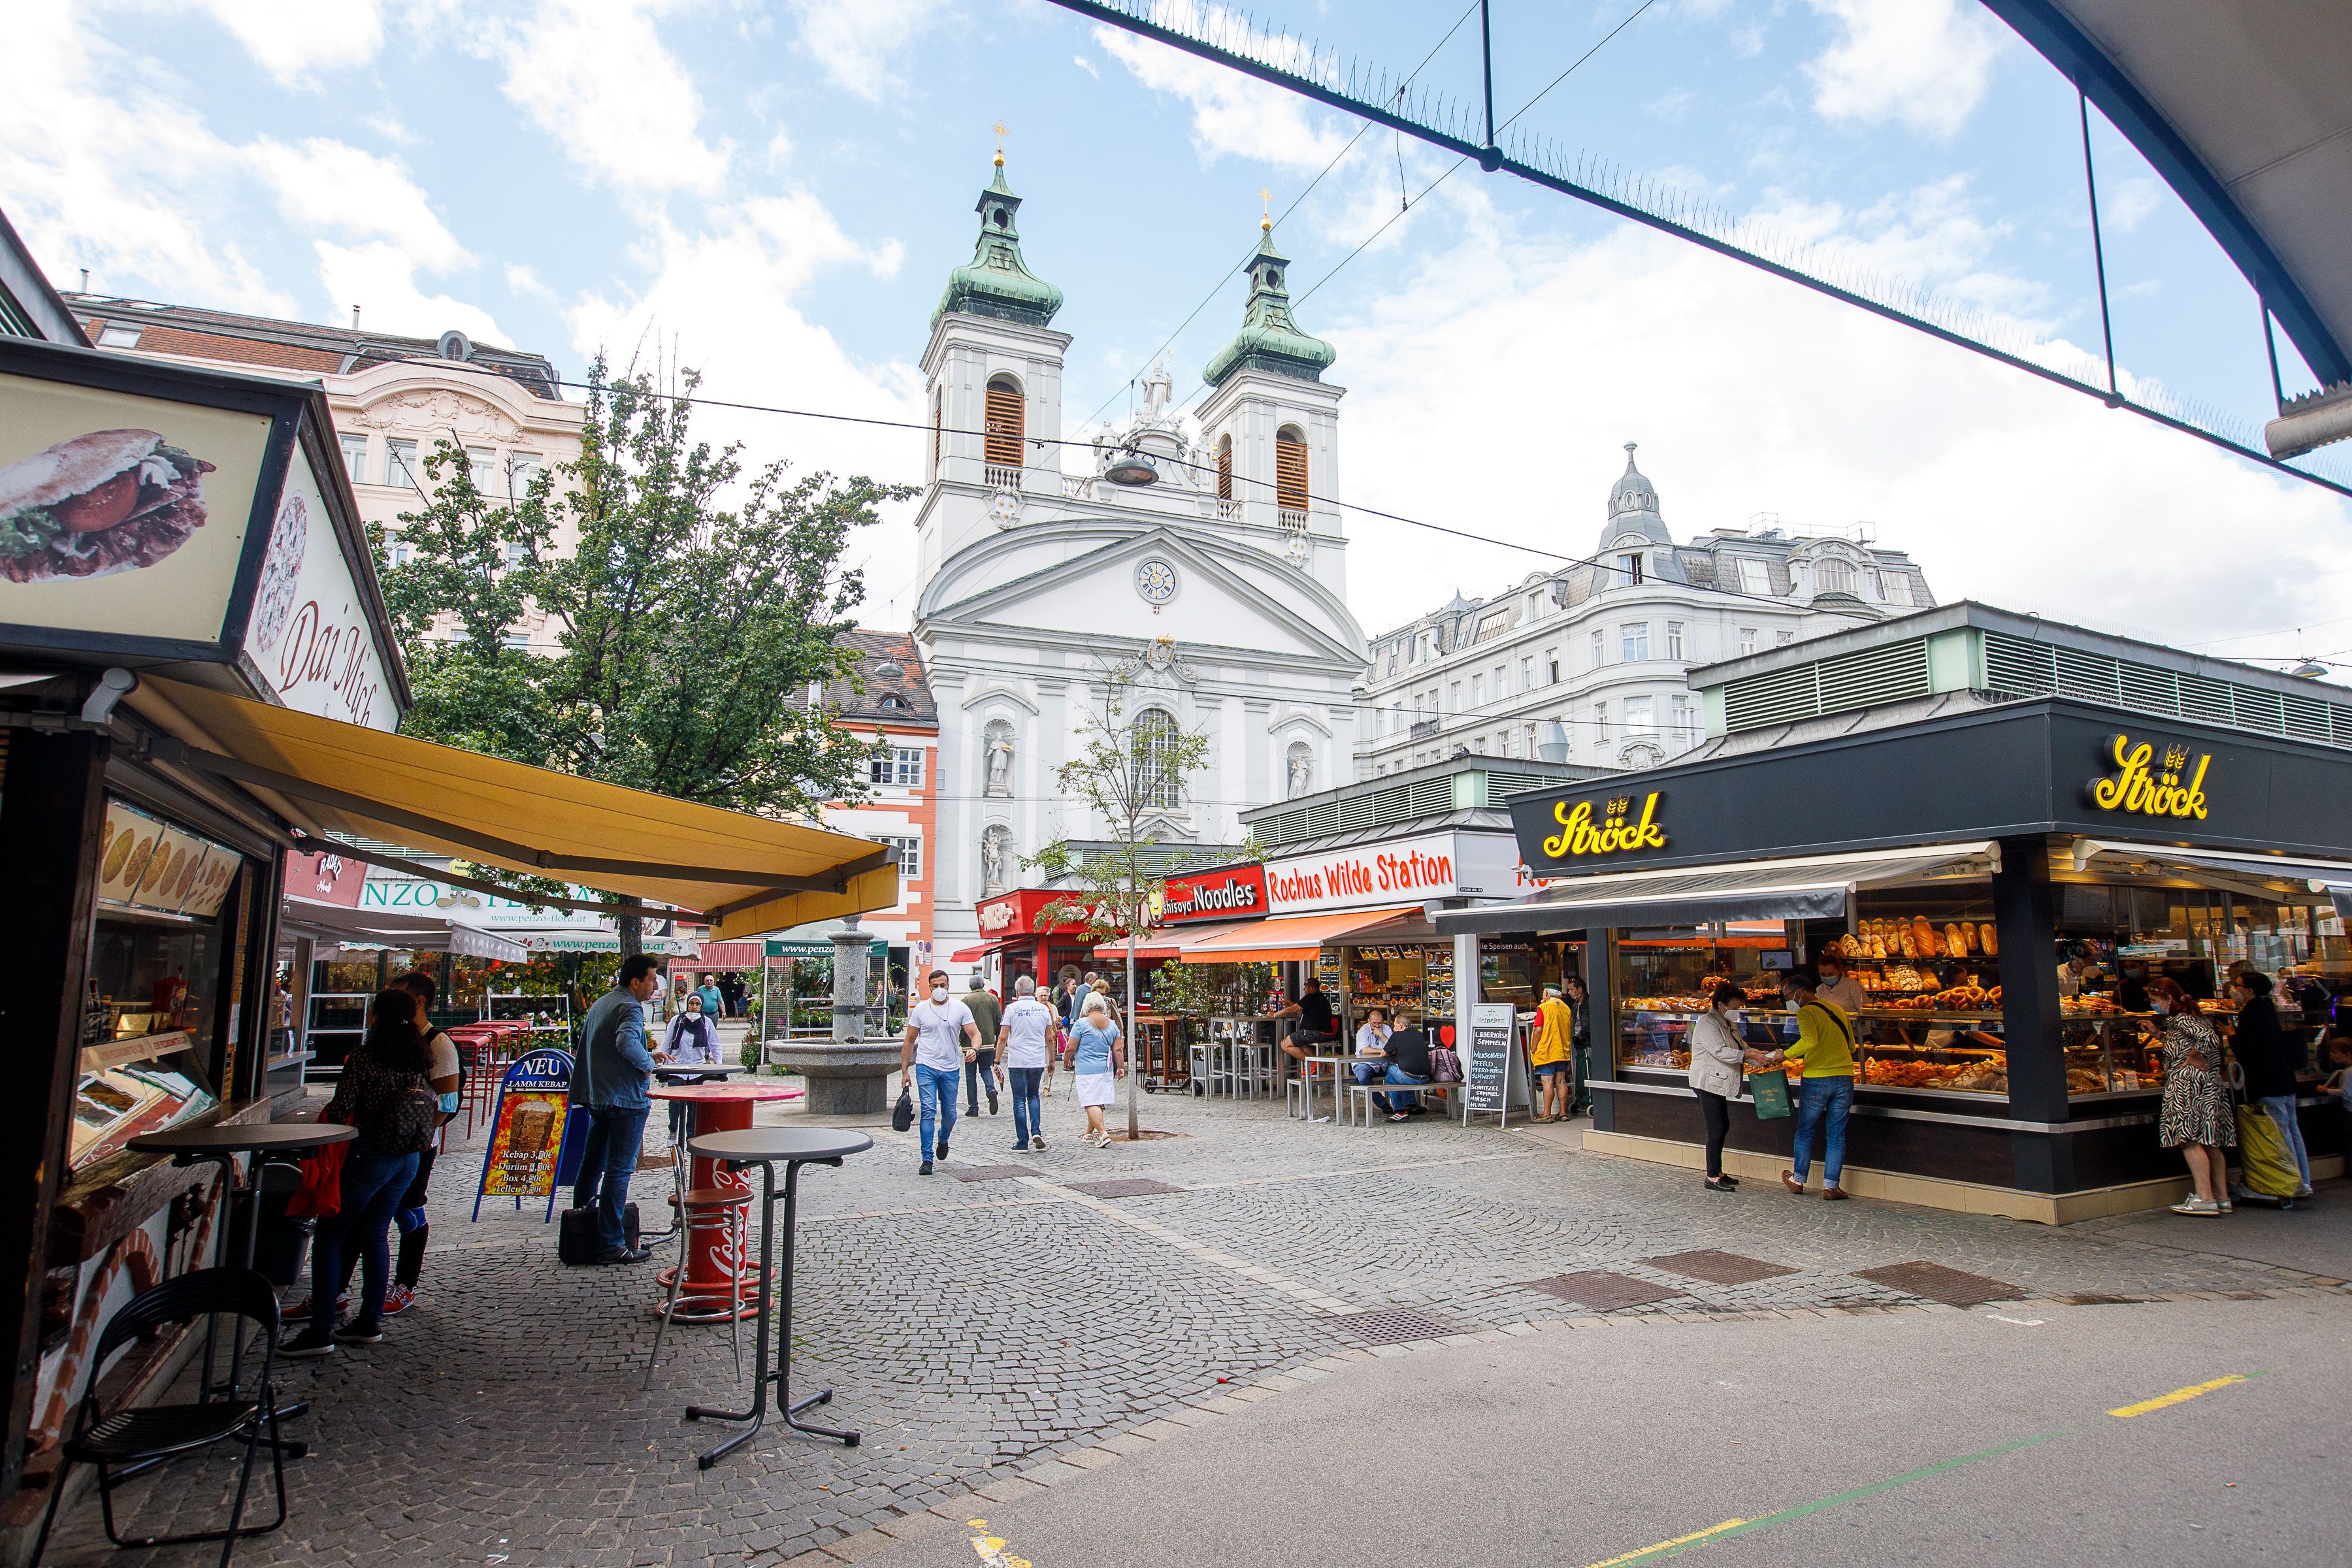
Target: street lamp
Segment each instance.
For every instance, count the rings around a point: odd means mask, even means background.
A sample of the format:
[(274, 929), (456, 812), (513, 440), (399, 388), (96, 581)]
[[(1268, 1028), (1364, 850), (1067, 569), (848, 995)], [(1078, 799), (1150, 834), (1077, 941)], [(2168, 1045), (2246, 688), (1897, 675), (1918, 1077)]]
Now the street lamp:
[(1113, 483), (1123, 487), (1139, 488), (1152, 485), (1158, 481), (1160, 476), (1149, 457), (1132, 447), (1122, 447), (1113, 457), (1104, 471), (1104, 477)]

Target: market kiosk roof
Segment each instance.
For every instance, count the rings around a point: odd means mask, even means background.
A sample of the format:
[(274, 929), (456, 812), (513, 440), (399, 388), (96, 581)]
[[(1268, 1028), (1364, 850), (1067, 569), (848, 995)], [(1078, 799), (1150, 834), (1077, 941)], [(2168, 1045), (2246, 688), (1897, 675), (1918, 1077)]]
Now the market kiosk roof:
[(176, 681), (152, 679), (126, 700), (180, 743), (155, 747), (155, 761), (238, 784), (307, 833), (395, 842), (529, 873), (553, 875), (623, 897), (706, 912), (719, 941), (890, 906), (897, 900), (897, 869), (889, 850), (866, 839), (662, 796), (341, 722)]
[(1688, 925), (1713, 921), (1842, 917), (1857, 888), (1908, 883), (1945, 876), (1981, 876), (1998, 865), (1998, 848), (1988, 841), (1740, 864), (1705, 869), (1661, 869), (1581, 878), (1504, 905), (1438, 912), (1433, 918), (1440, 932), (1536, 931)]
[(1191, 939), (1181, 945), (1180, 956), (1186, 961), (1225, 963), (1312, 961), (1324, 945), (1359, 932), (1402, 921), (1422, 913), (1418, 905), (1281, 917), (1252, 921)]
[(313, 937), (343, 945), (374, 946), (416, 952), (446, 952), (464, 956), (505, 962), (526, 962), (530, 955), (529, 949), (499, 935), (449, 921), (388, 910), (362, 910), (290, 898), (283, 900), (280, 931), (286, 934)]

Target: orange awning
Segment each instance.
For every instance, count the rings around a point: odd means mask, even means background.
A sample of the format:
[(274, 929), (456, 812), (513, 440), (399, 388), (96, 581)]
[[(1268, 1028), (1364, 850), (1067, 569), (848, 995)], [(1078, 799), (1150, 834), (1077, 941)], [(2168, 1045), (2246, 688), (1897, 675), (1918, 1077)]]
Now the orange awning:
[(1272, 918), (1214, 932), (1185, 942), (1180, 955), (1186, 962), (1229, 963), (1307, 961), (1317, 958), (1321, 948), (1351, 933), (1420, 914), (1420, 905)]

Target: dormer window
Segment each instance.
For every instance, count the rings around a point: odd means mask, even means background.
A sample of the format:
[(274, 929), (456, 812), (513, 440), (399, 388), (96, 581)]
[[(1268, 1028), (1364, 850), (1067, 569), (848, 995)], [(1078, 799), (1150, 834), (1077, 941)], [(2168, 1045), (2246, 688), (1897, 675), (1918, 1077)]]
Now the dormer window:
[(909, 711), (911, 705), (902, 697), (894, 693), (884, 695), (879, 700), (879, 707), (886, 710), (896, 711)]
[(1622, 584), (1628, 586), (1641, 586), (1645, 581), (1643, 556), (1636, 552), (1622, 554), (1618, 557), (1619, 574)]
[(1817, 563), (1814, 570), (1815, 590), (1817, 594), (1836, 593), (1852, 594), (1855, 577), (1852, 565), (1842, 560), (1825, 559)]

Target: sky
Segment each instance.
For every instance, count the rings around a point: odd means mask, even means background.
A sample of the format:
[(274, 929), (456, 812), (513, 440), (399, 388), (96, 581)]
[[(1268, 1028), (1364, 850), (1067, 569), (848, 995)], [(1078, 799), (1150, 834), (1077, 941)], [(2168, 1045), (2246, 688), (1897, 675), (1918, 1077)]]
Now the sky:
[[(712, 398), (919, 422), (920, 355), (948, 269), (969, 258), (999, 121), (1031, 268), (1066, 291), (1066, 435), (1126, 414), (1152, 355), (1165, 347), (1181, 403), (1198, 400), (1201, 367), (1237, 327), (1266, 190), (1303, 326), (1339, 348), (1341, 500), (1481, 535), (1478, 545), (1359, 512), (1349, 517), (1350, 603), (1370, 634), (1597, 548), (1606, 494), (1633, 441), (1678, 535), (1772, 523), (1801, 532), (1872, 531), (1923, 564), (1934, 592), (2237, 658), (2352, 658), (2352, 501), (1595, 209), (1448, 156), (1037, 0), (963, 6), (935, 0), (85, 0), (26, 8), (12, 21), (12, 92), (0, 101), (0, 202), (59, 287), (273, 314), (433, 336), (446, 329), (544, 353), (574, 377), (595, 357), (698, 374)], [(2056, 74), (1972, 0), (1496, 0), (1496, 110), (1564, 147), (1764, 226), (1829, 266), (1863, 269), (1979, 312), (2055, 362), (2091, 363), (2101, 349), (2075, 96)], [(2253, 428), (2273, 410), (2254, 296), (2181, 204), (2092, 111), (2117, 363), (2128, 388), (2197, 404)], [(1465, 102), (1479, 92), (1475, 15), (1456, 5), (1269, 0), (1249, 14), (1269, 34), (1316, 40)], [(709, 408), (697, 426), (757, 459), (915, 481), (922, 447), (913, 431)], [(904, 628), (913, 610), (911, 512), (899, 509), (859, 540), (870, 625)], [(1217, 17), (1201, 0), (1158, 0), (1171, 22)], [(2282, 339), (2288, 393), (2310, 381)]]

